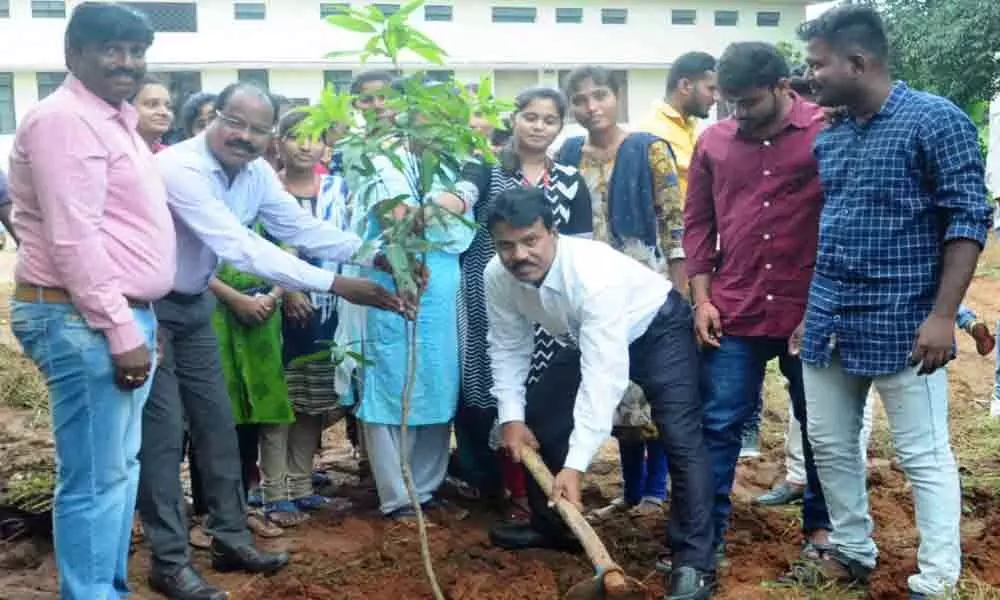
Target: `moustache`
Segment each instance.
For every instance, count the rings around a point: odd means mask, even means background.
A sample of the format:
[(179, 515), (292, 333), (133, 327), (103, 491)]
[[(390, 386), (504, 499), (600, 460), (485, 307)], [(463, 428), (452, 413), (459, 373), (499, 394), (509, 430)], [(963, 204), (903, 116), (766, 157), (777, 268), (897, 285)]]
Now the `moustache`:
[(126, 76), (136, 80), (140, 79), (141, 75), (134, 70), (123, 67), (113, 69), (106, 72), (106, 76), (109, 78), (120, 76)]
[(527, 261), (522, 261), (515, 263), (511, 268), (516, 271), (521, 270), (526, 268), (530, 268), (534, 266), (534, 263)]
[(256, 148), (248, 142), (240, 140), (230, 140), (225, 143), (226, 146), (232, 148), (236, 149), (241, 150), (249, 154), (253, 154), (257, 152)]

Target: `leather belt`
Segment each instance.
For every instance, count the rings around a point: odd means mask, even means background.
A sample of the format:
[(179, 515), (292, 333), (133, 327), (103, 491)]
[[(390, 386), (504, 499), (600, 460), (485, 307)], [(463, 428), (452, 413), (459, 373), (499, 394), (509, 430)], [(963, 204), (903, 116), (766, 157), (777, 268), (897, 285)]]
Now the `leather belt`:
[[(14, 297), (15, 301), (34, 303), (65, 304), (72, 304), (72, 298), (65, 289), (38, 286), (30, 284), (18, 283), (15, 288)], [(151, 302), (136, 300), (130, 298), (126, 298), (129, 306), (135, 309), (150, 309), (152, 306)]]

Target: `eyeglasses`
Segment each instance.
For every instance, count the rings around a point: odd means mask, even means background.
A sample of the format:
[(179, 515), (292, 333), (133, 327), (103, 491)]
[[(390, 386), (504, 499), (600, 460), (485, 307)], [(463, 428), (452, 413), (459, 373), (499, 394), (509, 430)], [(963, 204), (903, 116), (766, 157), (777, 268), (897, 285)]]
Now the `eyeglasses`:
[(273, 135), (275, 129), (273, 126), (269, 127), (264, 127), (250, 124), (240, 118), (229, 115), (217, 110), (215, 114), (217, 119), (226, 127), (233, 130), (243, 132), (248, 132), (254, 136), (263, 137)]

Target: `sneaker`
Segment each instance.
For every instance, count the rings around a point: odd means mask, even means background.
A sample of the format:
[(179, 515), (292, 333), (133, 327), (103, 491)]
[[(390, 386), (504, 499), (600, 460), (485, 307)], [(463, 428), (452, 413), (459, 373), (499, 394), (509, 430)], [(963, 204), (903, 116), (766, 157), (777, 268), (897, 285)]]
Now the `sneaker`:
[(759, 431), (755, 429), (744, 434), (742, 441), (742, 446), (739, 455), (739, 459), (750, 458), (755, 458), (761, 455), (759, 443)]
[(753, 503), (763, 506), (781, 506), (801, 502), (803, 499), (805, 486), (783, 480), (770, 489), (769, 491), (755, 499)]
[(977, 321), (967, 328), (970, 336), (975, 340), (977, 351), (980, 355), (985, 356), (989, 355), (993, 350), (996, 344), (996, 340), (986, 324), (980, 321)]

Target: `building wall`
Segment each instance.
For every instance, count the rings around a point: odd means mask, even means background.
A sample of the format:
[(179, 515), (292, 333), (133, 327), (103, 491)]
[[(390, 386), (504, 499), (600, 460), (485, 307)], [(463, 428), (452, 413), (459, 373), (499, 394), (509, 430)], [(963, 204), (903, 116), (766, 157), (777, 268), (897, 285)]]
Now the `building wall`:
[[(460, 0), (428, 0), (428, 4), (452, 5), (452, 22), (425, 22), (423, 12), (418, 10), (411, 20), (449, 53), (443, 66), (434, 68), (453, 70), (458, 81), (474, 82), (484, 75), (494, 76), (501, 96), (510, 96), (527, 83), (557, 85), (560, 72), (582, 64), (598, 64), (628, 72), (627, 122), (641, 118), (664, 90), (667, 65), (685, 51), (702, 50), (718, 55), (727, 44), (737, 40), (792, 41), (796, 26), (805, 19), (805, 0)], [(197, 33), (158, 33), (148, 56), (151, 71), (200, 71), (202, 89), (216, 91), (237, 79), (238, 69), (268, 69), (271, 90), (289, 97), (315, 100), (323, 86), (323, 70), (359, 70), (356, 58), (323, 59), (328, 52), (357, 49), (364, 36), (339, 31), (320, 19), (320, 2), (309, 0), (265, 0), (266, 20), (235, 20), (231, 0), (197, 0)], [(63, 38), (66, 19), (32, 17), (31, 0), (10, 0), (10, 18), (0, 18), (0, 73), (14, 73), (14, 112), (17, 121), (38, 100), (36, 71), (64, 71)], [(535, 23), (492, 23), (493, 7), (536, 7)], [(556, 23), (556, 7), (581, 7), (583, 23)], [(603, 8), (627, 8), (627, 24), (602, 24)], [(715, 26), (715, 10), (738, 10), (738, 26)], [(695, 25), (672, 25), (671, 10), (696, 10)], [(760, 27), (756, 21), (758, 11), (780, 11), (778, 27)], [(404, 70), (426, 67), (413, 57), (405, 57)], [(9, 137), (0, 132), (0, 152), (5, 153)], [(67, 15), (80, 0), (67, 0)], [(359, 0), (353, 6), (368, 4), (367, 0)]]

